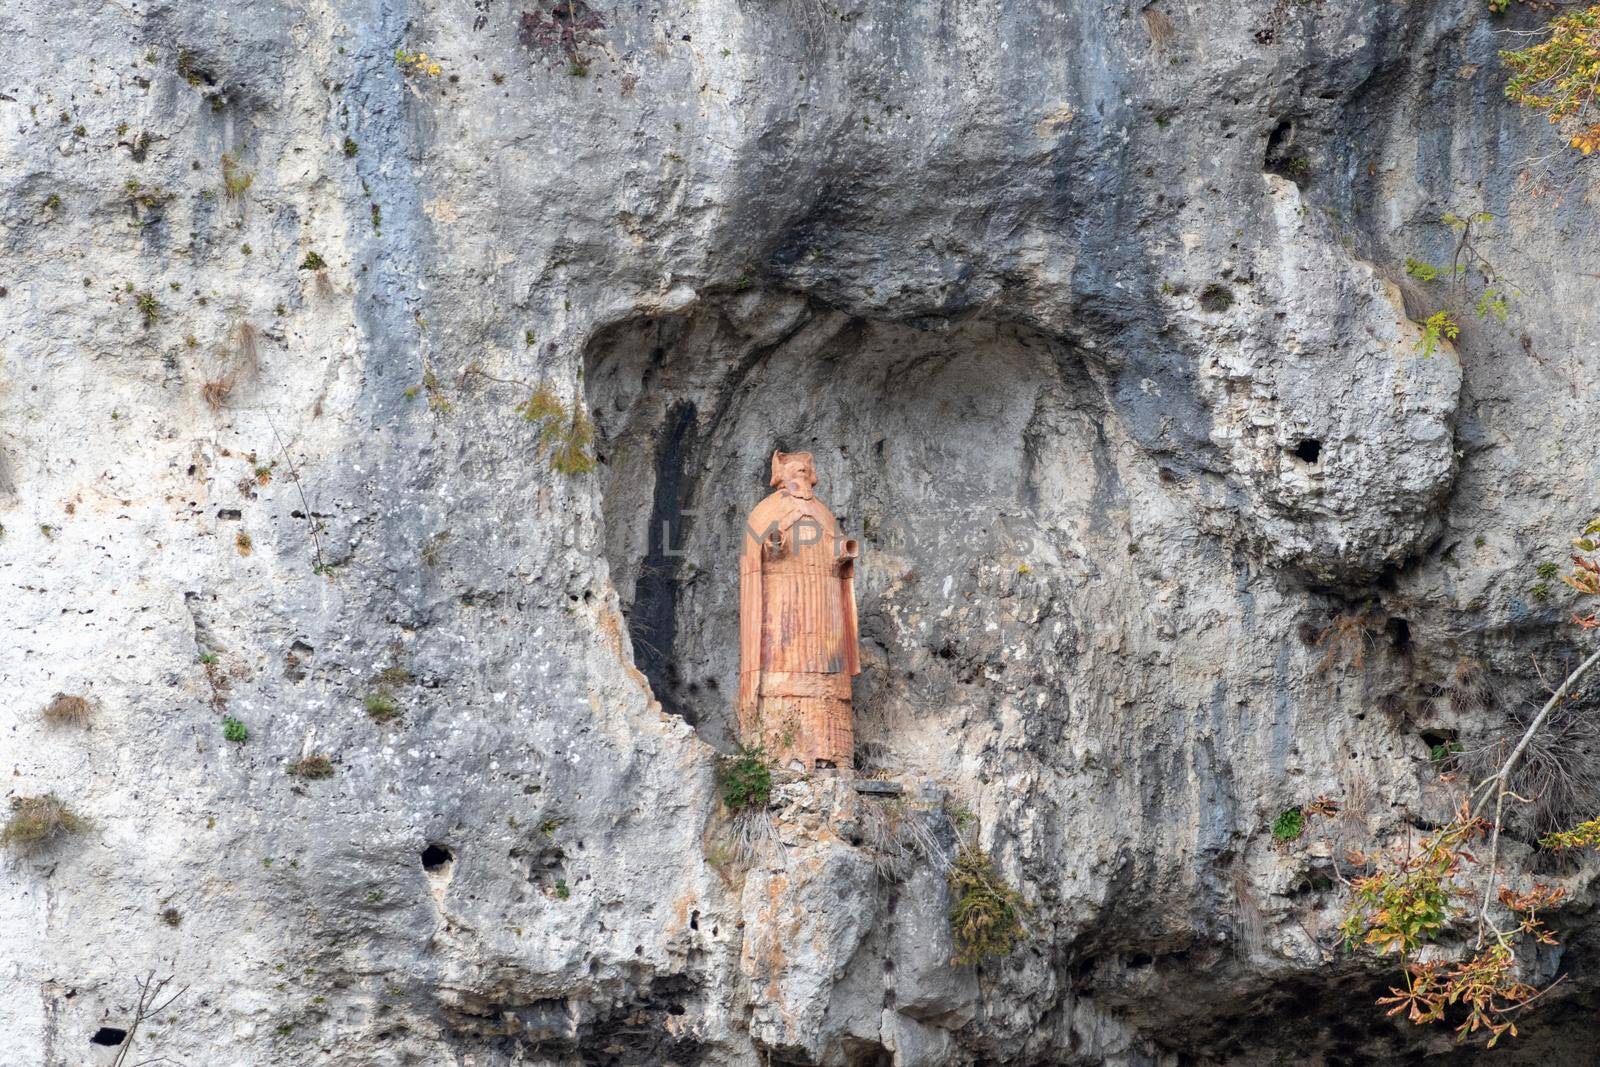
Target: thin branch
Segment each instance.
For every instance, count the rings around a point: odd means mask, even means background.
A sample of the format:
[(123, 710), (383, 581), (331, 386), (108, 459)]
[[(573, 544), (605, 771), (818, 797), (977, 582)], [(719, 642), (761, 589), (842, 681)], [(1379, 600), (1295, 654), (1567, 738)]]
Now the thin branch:
[[(1551, 713), (1566, 697), (1581, 678), (1600, 661), (1600, 649), (1597, 649), (1567, 677), (1526, 728), (1518, 743), (1499, 770), (1487, 780), (1505, 782), (1521, 758), (1535, 734), (1541, 729)], [(1475, 807), (1474, 814), (1479, 812)]]
[(469, 377), (474, 376), (479, 377), (502, 384), (513, 385), (530, 390), (534, 387), (528, 383), (520, 380), (502, 378), (489, 374), (475, 362), (468, 365), (460, 372), (458, 381), (463, 382)]
[[(146, 1019), (157, 1015), (171, 1005), (189, 989), (187, 984), (157, 1006), (156, 1002), (162, 992), (173, 980), (173, 975), (156, 981), (153, 969), (142, 979), (133, 979), (140, 991), (133, 1018), (128, 1027), (121, 1046), (116, 1057), (112, 1062), (112, 1067), (124, 1067), (127, 1057), (133, 1046), (139, 1028)], [(142, 1064), (165, 1062), (167, 1057), (161, 1056), (151, 1060), (140, 1061)], [(140, 1067), (139, 1063), (132, 1067)]]
[(324, 574), (326, 569), (317, 534), (316, 522), (301, 482), (297, 469), (273, 420), (270, 412), (264, 412), (271, 427), (298, 493), (300, 497), (314, 549), (315, 563), (315, 574)]
[[(1499, 843), (1503, 822), (1505, 800), (1508, 795), (1523, 799), (1510, 790), (1510, 775), (1533, 739), (1555, 709), (1567, 696), (1579, 680), (1600, 661), (1599, 648), (1565, 678), (1526, 729), (1517, 744), (1498, 770), (1475, 788), (1474, 794), (1491, 784), (1495, 786), (1492, 792), (1486, 791), (1474, 802), (1470, 817), (1477, 818), (1491, 795), (1495, 801), (1483, 898), (1479, 913), (1478, 948), (1483, 947), (1486, 929), (1494, 927), (1488, 916), (1494, 897)], [(1496, 935), (1504, 937), (1496, 927)]]

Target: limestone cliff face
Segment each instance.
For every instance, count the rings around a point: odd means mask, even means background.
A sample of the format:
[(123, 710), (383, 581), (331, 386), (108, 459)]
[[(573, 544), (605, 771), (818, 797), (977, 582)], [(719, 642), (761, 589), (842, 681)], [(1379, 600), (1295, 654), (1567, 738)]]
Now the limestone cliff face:
[[(94, 823), (84, 834), (0, 859), (0, 1061), (21, 1065), (110, 1063), (136, 1012), (135, 977), (173, 975), (186, 994), (136, 1033), (128, 1059), (201, 1064), (1134, 1065), (1397, 1062), (1453, 1046), (1377, 1013), (1386, 968), (1337, 949), (1345, 848), (1378, 848), (1442, 818), (1450, 800), (1429, 747), (1500, 731), (1577, 645), (1561, 594), (1535, 595), (1536, 570), (1595, 509), (1595, 169), (1501, 99), (1497, 28), (1479, 2), (823, 3), (819, 0), (461, 0), (68, 4), (15, 0), (0, 13), (0, 743), (11, 797), (53, 792)], [(733, 748), (738, 533), (775, 447), (813, 451), (824, 497), (861, 544), (858, 762), (905, 791), (893, 801), (828, 781), (782, 784), (756, 840), (717, 811), (716, 753)], [(1557, 1062), (1588, 1044), (1599, 941), (1590, 862), (1547, 872), (1575, 894), (1535, 975), (1571, 974), (1501, 1060)], [(944, 873), (961, 813), (1030, 905), (1025, 946), (977, 968), (953, 966)], [(1403, 278), (1406, 258), (1450, 263), (1461, 236), (1440, 217), (1480, 213), (1475, 245), (1517, 291), (1508, 311), (1423, 354), (1418, 327), (1450, 294)], [(594, 417), (596, 470), (562, 474), (517, 406), (540, 385)], [(1326, 796), (1342, 808), (1276, 846), (1274, 816)], [(57, 691), (91, 699), (87, 729), (40, 716)], [(334, 774), (312, 780), (284, 768), (319, 754)]]

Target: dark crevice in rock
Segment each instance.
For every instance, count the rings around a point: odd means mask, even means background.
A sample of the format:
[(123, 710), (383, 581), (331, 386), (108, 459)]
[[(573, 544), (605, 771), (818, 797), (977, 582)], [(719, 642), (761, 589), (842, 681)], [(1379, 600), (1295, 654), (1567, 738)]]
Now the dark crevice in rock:
[(702, 1011), (702, 984), (686, 975), (661, 975), (641, 984), (629, 981), (610, 996), (598, 990), (589, 998), (536, 997), (520, 1002), (501, 993), (495, 999), (460, 993), (445, 1007), (445, 1016), (453, 1035), (464, 1047), (490, 1051), (521, 1062), (531, 1054), (538, 1063), (555, 1059), (583, 1067), (659, 1067), (664, 1064), (692, 1065), (704, 1062), (706, 1047), (674, 1021)]
[(1309, 158), (1303, 150), (1296, 145), (1296, 124), (1292, 118), (1283, 118), (1269, 133), (1262, 171), (1290, 180), (1303, 187), (1308, 183), (1311, 175)]
[(657, 437), (653, 502), (646, 532), (649, 548), (641, 566), (628, 621), (635, 661), (648, 680), (663, 709), (695, 723), (694, 707), (679, 700), (676, 694), (681, 682), (674, 654), (676, 634), (681, 537), (686, 533), (685, 500), (693, 493), (694, 477), (685, 471), (685, 461), (695, 442), (696, 406), (690, 401), (680, 401), (671, 407)]

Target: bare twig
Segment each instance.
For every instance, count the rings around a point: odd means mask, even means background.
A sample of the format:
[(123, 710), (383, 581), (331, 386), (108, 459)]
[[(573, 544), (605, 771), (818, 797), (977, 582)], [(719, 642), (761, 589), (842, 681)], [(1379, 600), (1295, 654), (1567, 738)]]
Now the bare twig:
[[(158, 980), (154, 977), (155, 972), (151, 971), (142, 979), (136, 978), (135, 983), (140, 991), (134, 1014), (117, 1055), (112, 1062), (112, 1067), (125, 1067), (127, 1057), (133, 1046), (138, 1029), (146, 1019), (158, 1015), (169, 1007), (190, 988), (186, 984), (164, 1000), (157, 1003), (166, 987), (174, 980), (174, 975)], [(136, 1067), (165, 1061), (166, 1057), (158, 1057), (152, 1060), (146, 1060), (131, 1066)]]
[(314, 570), (318, 575), (325, 573), (326, 567), (320, 547), (320, 541), (317, 534), (316, 521), (299, 476), (298, 471), (272, 418), (270, 412), (265, 412), (267, 418), (301, 500), (314, 550), (315, 564)]

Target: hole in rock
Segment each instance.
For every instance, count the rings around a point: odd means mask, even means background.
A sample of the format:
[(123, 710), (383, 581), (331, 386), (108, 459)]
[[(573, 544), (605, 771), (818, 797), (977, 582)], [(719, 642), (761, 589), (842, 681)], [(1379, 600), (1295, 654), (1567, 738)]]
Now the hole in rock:
[[(773, 450), (812, 452), (817, 495), (841, 521), (841, 533), (864, 546), (855, 586), (864, 670), (853, 682), (856, 741), (885, 744), (887, 765), (926, 764), (928, 751), (959, 753), (942, 741), (998, 696), (980, 680), (986, 667), (1012, 658), (998, 629), (962, 624), (931, 637), (925, 624), (955, 605), (983, 604), (1056, 552), (1082, 550), (1055, 542), (1060, 530), (1094, 527), (1124, 491), (1116, 468), (1123, 431), (1090, 367), (1064, 342), (1032, 329), (978, 317), (943, 322), (939, 330), (860, 318), (792, 293), (750, 290), (706, 298), (683, 312), (626, 319), (597, 333), (586, 346), (583, 383), (596, 426), (607, 568), (625, 619), (633, 658), (663, 709), (692, 723), (703, 739), (727, 752), (737, 741), (732, 695), (739, 691), (739, 565), (746, 516), (768, 493)], [(1052, 662), (1079, 638), (1072, 623), (1014, 664), (1025, 677)], [(1048, 581), (1039, 579), (1015, 594), (1017, 611), (1056, 595)], [(941, 654), (964, 665), (947, 676), (914, 673), (917, 661)]]
[(1263, 164), (1264, 171), (1290, 180), (1303, 187), (1307, 184), (1311, 176), (1311, 165), (1307, 154), (1295, 144), (1295, 130), (1293, 120), (1286, 118), (1279, 122), (1269, 134)]
[(1398, 655), (1404, 657), (1410, 655), (1412, 647), (1412, 638), (1410, 626), (1407, 620), (1397, 617), (1390, 617), (1386, 623), (1386, 632), (1393, 650)]
[(1319, 462), (1322, 449), (1321, 441), (1313, 438), (1306, 438), (1300, 440), (1292, 449), (1293, 455), (1298, 459), (1308, 464), (1315, 464)]
[(1418, 736), (1430, 752), (1443, 749), (1447, 751), (1449, 747), (1458, 740), (1458, 730), (1445, 728), (1443, 729), (1433, 729), (1420, 731)]
[(447, 872), (454, 859), (453, 851), (447, 846), (437, 843), (428, 843), (420, 854), (423, 869), (430, 874), (442, 874)]
[(846, 1067), (893, 1067), (895, 1060), (893, 1054), (881, 1044), (857, 1038), (846, 1038), (842, 1043), (842, 1051), (844, 1055)]
[(127, 1035), (126, 1030), (117, 1027), (101, 1026), (90, 1039), (91, 1043), (97, 1045), (113, 1047), (121, 1045), (125, 1040)]

